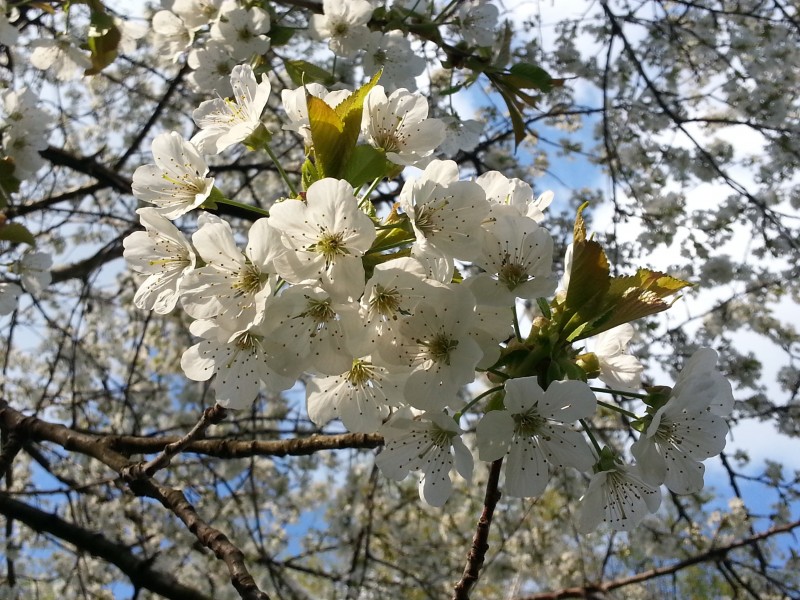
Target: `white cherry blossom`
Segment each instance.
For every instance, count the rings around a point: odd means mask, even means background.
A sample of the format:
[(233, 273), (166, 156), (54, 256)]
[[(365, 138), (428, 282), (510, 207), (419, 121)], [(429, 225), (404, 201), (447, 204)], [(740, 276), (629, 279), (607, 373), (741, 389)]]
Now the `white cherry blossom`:
[(276, 264), (280, 275), (289, 282), (294, 283), (317, 279), (340, 297), (345, 298), (352, 295), (357, 289), (356, 298), (364, 288), (365, 276), (361, 258), (377, 236), (371, 219), (359, 209), (354, 190), (348, 182), (331, 178), (325, 178), (314, 183), (307, 189), (305, 201), (290, 199), (274, 205), (270, 212), (269, 222), (281, 235), (285, 245), (290, 249)]
[(420, 253), (469, 260), (476, 258), (480, 251), (480, 244), (476, 243), (480, 235), (482, 221), (490, 210), (482, 188), (473, 182), (458, 180), (458, 168), (455, 162), (433, 160), (417, 180), (409, 180), (404, 184), (399, 197), (399, 205), (410, 218), (416, 239), (414, 246)]
[(425, 300), (420, 302), (411, 316), (401, 322), (391, 340), (378, 345), (382, 358), (390, 364), (407, 366), (412, 369), (404, 391), (406, 400), (410, 405), (422, 410), (440, 410), (455, 403), (458, 389), (474, 380), (476, 366), (483, 355), (479, 345), (469, 334), (469, 326), (474, 317), (474, 300), (468, 290), (458, 291), (445, 288), (434, 288)]
[(411, 90), (416, 88), (415, 77), (419, 75), (425, 70), (426, 60), (412, 49), (410, 41), (399, 31), (394, 30), (387, 33), (379, 31), (372, 31), (368, 34), (364, 48), (362, 63), (365, 74), (369, 76), (373, 75), (382, 69), (380, 80), (385, 89), (392, 90), (403, 88)]
[(340, 375), (312, 377), (306, 384), (307, 407), (309, 418), (316, 424), (321, 426), (338, 417), (350, 432), (374, 433), (389, 415), (389, 407), (398, 406), (403, 402), (403, 387), (407, 373), (375, 365), (368, 356), (353, 360), (351, 368)]
[(643, 479), (654, 485), (664, 484), (676, 494), (686, 494), (698, 492), (703, 488), (705, 468), (701, 461), (721, 453), (725, 446), (728, 427), (720, 409), (733, 403), (730, 385), (715, 369), (707, 371), (714, 350), (702, 349), (690, 359), (669, 399), (650, 417), (646, 417), (647, 427), (631, 449), (639, 464)]
[(29, 43), (31, 48), (30, 63), (36, 68), (47, 71), (60, 81), (66, 81), (77, 77), (92, 64), (90, 58), (79, 49), (79, 41), (64, 36), (57, 39), (47, 38), (35, 39)]
[(194, 70), (186, 76), (188, 81), (197, 92), (206, 93), (214, 89), (220, 96), (227, 97), (233, 93), (228, 75), (236, 65), (236, 61), (230, 51), (222, 42), (215, 40), (209, 40), (202, 47), (192, 48), (187, 57), (187, 64)]
[(304, 371), (325, 375), (339, 376), (350, 369), (355, 358), (364, 356), (368, 350), (368, 340), (364, 335), (363, 325), (360, 319), (356, 304), (349, 302), (337, 302), (322, 288), (306, 285), (296, 285), (282, 291), (280, 295), (272, 299), (266, 308), (268, 315), (261, 327), (266, 340), (265, 344), (272, 358), (272, 363), (279, 372), (295, 377)]
[(155, 163), (141, 166), (134, 172), (132, 185), (133, 193), (138, 199), (155, 205), (159, 214), (171, 220), (175, 219), (200, 206), (211, 194), (214, 184), (214, 177), (206, 177), (209, 169), (206, 163), (191, 143), (186, 141), (177, 132), (168, 132), (157, 135), (152, 144), (152, 151)]
[(195, 318), (202, 319), (213, 317), (241, 319), (249, 323), (259, 323), (264, 317), (266, 299), (273, 293), (277, 284), (277, 275), (273, 264), (285, 251), (278, 232), (273, 229), (266, 218), (258, 219), (250, 228), (247, 245), (243, 254), (236, 244), (231, 227), (228, 222), (210, 215), (205, 215), (198, 230), (191, 237), (196, 250), (205, 262), (204, 266), (191, 272), (184, 280), (182, 301), (186, 312)]
[(425, 97), (402, 88), (396, 90), (387, 97), (384, 88), (378, 84), (369, 92), (364, 103), (362, 122), (362, 131), (371, 145), (385, 151), (387, 159), (396, 164), (403, 165), (415, 165), (432, 154), (445, 137), (445, 125), (438, 119), (428, 118), (428, 103)]
[(269, 50), (270, 42), (266, 35), (270, 29), (270, 17), (268, 12), (255, 6), (248, 9), (242, 6), (235, 0), (225, 0), (220, 8), (220, 15), (211, 28), (211, 39), (220, 41), (230, 49), (232, 55), (239, 61), (248, 60), (254, 55), (263, 55)]
[(216, 402), (222, 406), (233, 409), (245, 409), (255, 400), (263, 384), (268, 391), (276, 393), (291, 388), (295, 380), (276, 373), (268, 364), (262, 337), (257, 329), (251, 329), (242, 322), (230, 321), (225, 327), (217, 320), (197, 320), (190, 325), (190, 332), (202, 340), (185, 351), (181, 359), (181, 367), (188, 378), (197, 381), (206, 381), (216, 374), (214, 385)]
[(36, 295), (40, 294), (51, 282), (51, 276), (50, 269), (52, 266), (52, 256), (47, 253), (38, 251), (36, 252), (26, 252), (21, 258), (16, 266), (16, 270), (19, 275), (23, 288), (29, 293)]
[(532, 497), (542, 494), (550, 478), (550, 467), (573, 467), (583, 471), (589, 470), (595, 462), (595, 457), (582, 434), (570, 428), (569, 424), (595, 413), (596, 399), (586, 383), (579, 381), (558, 381), (551, 383), (546, 392), (540, 388), (536, 377), (523, 377), (505, 381), (504, 409), (487, 412), (477, 426), (477, 442), (480, 460), (493, 461), (506, 456), (505, 471), (506, 478), (505, 489), (508, 495), (518, 497)]
[(658, 510), (661, 502), (661, 494), (658, 488), (644, 482), (636, 467), (615, 462), (609, 469), (597, 471), (592, 477), (587, 490), (582, 498), (577, 530), (581, 533), (589, 533), (595, 530), (602, 521), (615, 530), (630, 531), (635, 527), (649, 514)]
[(451, 416), (440, 412), (427, 412), (413, 419), (408, 409), (397, 412), (380, 430), (385, 440), (385, 446), (376, 458), (376, 464), (387, 477), (399, 481), (403, 479), (412, 471), (421, 471), (422, 475), (419, 484), (420, 497), (431, 506), (442, 507), (452, 493), (451, 469), (454, 465), (457, 471), (466, 481), (471, 479), (474, 463), (473, 458), (460, 437), (463, 432)]
[(634, 356), (625, 353), (627, 346), (634, 334), (634, 327), (627, 323), (601, 333), (589, 340), (593, 341), (592, 350), (599, 360), (600, 368), (599, 379), (612, 389), (623, 391), (636, 391), (641, 389), (641, 375), (643, 371), (643, 366)]
[(134, 298), (134, 304), (140, 308), (154, 311), (160, 314), (168, 314), (175, 306), (179, 297), (179, 287), (185, 275), (195, 267), (196, 256), (192, 247), (182, 233), (168, 220), (159, 214), (156, 209), (147, 207), (137, 211), (145, 231), (134, 232), (123, 240), (124, 250), (123, 254), (131, 269), (148, 276), (139, 287)]
[(516, 298), (532, 300), (550, 296), (555, 290), (558, 281), (552, 271), (553, 241), (548, 231), (529, 218), (518, 214), (512, 209), (497, 206), (491, 214), (493, 218), (483, 225), (482, 253), (474, 262), (486, 272), (476, 276), (472, 288), (479, 301), (484, 304), (499, 306), (514, 306)]
[(234, 144), (244, 141), (262, 124), (261, 115), (267, 103), (271, 88), (269, 80), (264, 74), (260, 83), (257, 82), (252, 68), (248, 65), (240, 65), (233, 68), (230, 79), (233, 96), (229, 99), (217, 98), (205, 101), (191, 114), (200, 131), (190, 140), (201, 152), (207, 154), (218, 154)]
[(363, 48), (369, 32), (367, 25), (373, 13), (373, 6), (366, 0), (322, 0), (323, 15), (314, 14), (309, 24), (309, 35), (318, 40), (327, 40), (331, 51), (340, 56), (351, 56)]

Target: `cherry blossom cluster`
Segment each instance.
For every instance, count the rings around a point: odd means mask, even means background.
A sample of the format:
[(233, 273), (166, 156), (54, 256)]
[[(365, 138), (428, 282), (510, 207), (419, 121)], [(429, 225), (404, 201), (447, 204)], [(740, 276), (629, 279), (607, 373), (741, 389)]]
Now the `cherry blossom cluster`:
[[(45, 163), (39, 152), (47, 147), (47, 137), (53, 125), (53, 118), (39, 106), (38, 98), (28, 87), (22, 87), (18, 90), (8, 89), (0, 92), (0, 159), (3, 171), (0, 175), (0, 211), (8, 206), (11, 194), (18, 188), (20, 181), (29, 178)], [(9, 263), (1, 265), (0, 278), (0, 315), (10, 314), (17, 306), (18, 299), (24, 290), (33, 295), (39, 295), (50, 282), (50, 269), (52, 262), (50, 254), (30, 249), (20, 253), (18, 257)], [(0, 213), (0, 228), (5, 229), (1, 240), (32, 243), (32, 235), (19, 223), (7, 222), (4, 214)], [(4, 16), (0, 12), (0, 44), (5, 40), (13, 40), (15, 29), (2, 20)]]
[[(193, 320), (189, 330), (199, 340), (182, 354), (181, 366), (189, 380), (213, 382), (217, 403), (231, 409), (247, 409), (262, 390), (278, 393), (304, 381), (309, 419), (321, 426), (336, 418), (351, 432), (382, 433), (386, 442), (376, 462), (386, 476), (399, 480), (418, 471), (420, 495), (429, 504), (441, 507), (452, 493), (452, 469), (469, 481), (473, 470), (473, 450), (482, 461), (505, 459), (505, 493), (525, 498), (542, 494), (554, 472), (568, 468), (590, 475), (578, 529), (591, 532), (601, 521), (628, 530), (660, 507), (660, 484), (677, 493), (694, 493), (703, 487), (703, 460), (722, 451), (733, 401), (730, 386), (716, 368), (716, 353), (703, 348), (689, 359), (675, 386), (640, 393), (642, 365), (625, 351), (634, 329), (627, 323), (598, 330), (590, 353), (579, 343), (590, 322), (572, 327), (583, 314), (569, 309), (587, 273), (586, 241), (577, 239), (561, 286), (553, 271), (553, 240), (542, 224), (552, 193), (535, 197), (529, 184), (494, 171), (463, 181), (455, 162), (433, 158), (446, 134), (444, 123), (427, 117), (427, 102), (422, 96), (401, 88), (389, 94), (375, 82), (358, 91), (329, 91), (313, 85), (283, 93), (284, 129), (299, 133), (309, 156), (300, 193), (287, 178), (288, 196), (251, 224), (243, 248), (231, 223), (207, 210), (229, 201), (216, 186), (205, 159), (238, 143), (268, 150), (271, 133), (261, 117), (272, 89), (246, 65), (234, 67), (229, 81), (234, 96), (203, 102), (193, 115), (199, 131), (188, 141), (175, 132), (162, 133), (152, 143), (154, 164), (142, 166), (133, 175), (133, 194), (151, 206), (138, 211), (144, 230), (126, 237), (124, 255), (133, 269), (146, 277), (135, 295), (136, 306), (164, 314), (180, 306)], [(388, 165), (371, 184), (353, 185), (349, 179), (318, 175), (327, 168), (315, 119), (358, 101), (364, 91), (359, 138)], [(633, 448), (635, 467), (596, 440), (590, 421), (600, 407), (628, 414), (640, 434)], [(406, 180), (389, 214), (379, 215), (370, 198), (384, 176), (413, 165), (422, 171)], [(586, 380), (597, 376), (619, 394), (642, 399), (643, 415), (598, 400)], [(645, 288), (631, 283), (618, 298), (628, 311), (653, 305), (661, 292), (651, 281)], [(541, 307), (528, 335), (523, 337), (517, 307), (520, 300)], [(173, 222), (196, 213), (196, 229), (189, 240)], [(470, 398), (468, 389), (484, 391)]]

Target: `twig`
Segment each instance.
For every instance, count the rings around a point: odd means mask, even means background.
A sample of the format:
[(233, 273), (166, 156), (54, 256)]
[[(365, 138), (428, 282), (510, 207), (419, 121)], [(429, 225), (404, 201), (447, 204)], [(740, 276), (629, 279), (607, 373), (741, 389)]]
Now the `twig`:
[(722, 546), (711, 548), (704, 552), (673, 564), (653, 569), (627, 577), (599, 583), (573, 587), (550, 592), (538, 593), (518, 598), (518, 600), (560, 600), (568, 598), (584, 598), (589, 597), (591, 593), (606, 592), (668, 575), (672, 575), (688, 567), (706, 562), (718, 561), (722, 560), (733, 550), (765, 540), (776, 535), (790, 532), (800, 527), (800, 519), (786, 524), (774, 527), (752, 536)]
[(192, 442), (202, 437), (209, 426), (220, 422), (225, 419), (227, 413), (226, 409), (217, 403), (212, 407), (205, 409), (199, 421), (186, 435), (174, 442), (167, 444), (158, 456), (145, 463), (139, 463), (125, 469), (122, 475), (127, 479), (137, 479), (143, 476), (151, 477), (159, 470), (169, 465), (172, 459)]
[(476, 529), (471, 548), (468, 554), (465, 569), (459, 582), (455, 585), (452, 600), (469, 600), (471, 590), (478, 581), (480, 570), (483, 565), (486, 553), (489, 547), (488, 538), (494, 511), (501, 494), (498, 489), (499, 477), (503, 460), (502, 458), (493, 462), (490, 469), (484, 500), (484, 508)]

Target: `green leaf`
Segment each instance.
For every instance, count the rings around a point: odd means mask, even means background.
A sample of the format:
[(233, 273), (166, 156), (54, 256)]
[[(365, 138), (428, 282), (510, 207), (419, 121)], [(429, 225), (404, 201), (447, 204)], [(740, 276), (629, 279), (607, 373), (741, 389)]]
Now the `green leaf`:
[(341, 159), (343, 167), (349, 162), (351, 154), (354, 150), (359, 136), (360, 135), (364, 101), (367, 95), (379, 81), (382, 71), (381, 69), (372, 77), (368, 83), (357, 89), (334, 108), (343, 123), (343, 134), (339, 146), (342, 153)]
[(18, 223), (8, 223), (0, 227), (0, 240), (10, 242), (13, 244), (25, 243), (35, 247), (35, 238), (27, 228)]
[(303, 191), (307, 190), (310, 186), (321, 178), (314, 164), (310, 159), (306, 159), (301, 169), (301, 183)]
[(512, 95), (494, 81), (498, 90), (505, 102), (509, 111), (509, 116), (511, 120), (514, 134), (515, 144), (515, 150), (526, 136), (526, 128), (523, 116)]
[(543, 316), (548, 320), (552, 319), (552, 313), (549, 304), (545, 298), (537, 298), (536, 302)]
[(286, 45), (294, 35), (297, 30), (297, 28), (273, 25), (269, 31), (268, 36), (270, 39), (270, 43), (271, 47), (276, 47)]
[(322, 100), (306, 92), (306, 99), (313, 147), (314, 161), (319, 178), (330, 177), (337, 177), (342, 169), (341, 139), (344, 128), (344, 124), (335, 110)]
[(366, 144), (359, 144), (353, 151), (346, 165), (342, 174), (342, 178), (346, 180), (355, 188), (357, 188), (387, 174), (387, 163), (384, 152)]
[(581, 322), (585, 322), (597, 316), (597, 312), (610, 285), (610, 274), (608, 260), (600, 244), (593, 240), (586, 239), (586, 232), (582, 212), (588, 204), (584, 204), (579, 209), (575, 220), (572, 260), (569, 283), (564, 304), (570, 312), (582, 316)]
[(118, 54), (118, 47), (121, 40), (121, 33), (115, 24), (112, 16), (104, 12), (101, 4), (100, 9), (92, 11), (90, 34), (87, 40), (87, 46), (91, 53), (92, 66), (85, 70), (85, 75), (96, 75), (115, 60)]
[(510, 85), (512, 85), (518, 89), (534, 89), (546, 93), (552, 90), (553, 86), (553, 78), (545, 70), (538, 66), (528, 63), (518, 63), (509, 68), (509, 73), (512, 77), (506, 79)]
[(304, 60), (286, 60), (284, 63), (287, 73), (292, 81), (296, 86), (300, 86), (314, 82), (321, 83), (325, 85), (332, 85), (336, 81), (333, 75), (324, 69)]
[(511, 42), (513, 38), (514, 31), (510, 21), (504, 21), (503, 28), (500, 38), (495, 47), (499, 49), (494, 60), (494, 66), (501, 68), (508, 64), (511, 57)]

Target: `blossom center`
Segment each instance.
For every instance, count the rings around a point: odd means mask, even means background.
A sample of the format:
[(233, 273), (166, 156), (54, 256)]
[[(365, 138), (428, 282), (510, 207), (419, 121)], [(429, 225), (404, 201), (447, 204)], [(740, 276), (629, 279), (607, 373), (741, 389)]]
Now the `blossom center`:
[(419, 341), (420, 345), (425, 346), (427, 357), (437, 363), (443, 363), (450, 366), (450, 355), (458, 347), (458, 340), (455, 340), (443, 333), (439, 333), (430, 340)]
[(375, 313), (388, 318), (397, 319), (396, 315), (400, 310), (400, 295), (397, 288), (384, 288), (381, 286), (377, 286), (369, 303), (371, 312)]
[(506, 256), (500, 269), (498, 275), (498, 280), (510, 290), (514, 290), (520, 285), (528, 281), (529, 277), (523, 266), (519, 264), (508, 262), (510, 257)]
[(268, 275), (259, 271), (255, 266), (248, 261), (244, 268), (240, 271), (237, 280), (231, 285), (237, 295), (253, 295), (262, 290), (268, 278)]
[(336, 257), (350, 254), (345, 244), (343, 232), (330, 233), (325, 231), (322, 236), (314, 246), (314, 250), (324, 256), (327, 265), (335, 261)]
[(300, 316), (306, 316), (311, 318), (319, 324), (323, 324), (335, 319), (336, 314), (330, 304), (330, 299), (318, 300), (309, 297), (307, 305), (307, 310)]
[(368, 383), (374, 379), (374, 368), (372, 364), (359, 359), (353, 360), (353, 365), (345, 377), (346, 381), (353, 387), (362, 388)]
[(514, 414), (512, 417), (515, 423), (515, 434), (519, 437), (529, 438), (539, 434), (541, 432), (542, 426), (546, 423), (546, 419), (540, 415), (534, 412), (527, 412), (529, 413)]
[(429, 205), (420, 206), (416, 208), (414, 221), (418, 229), (427, 237), (442, 230), (435, 221), (436, 212), (448, 204), (446, 200), (443, 205), (439, 207), (433, 207)]

